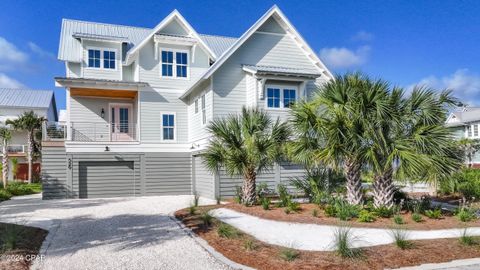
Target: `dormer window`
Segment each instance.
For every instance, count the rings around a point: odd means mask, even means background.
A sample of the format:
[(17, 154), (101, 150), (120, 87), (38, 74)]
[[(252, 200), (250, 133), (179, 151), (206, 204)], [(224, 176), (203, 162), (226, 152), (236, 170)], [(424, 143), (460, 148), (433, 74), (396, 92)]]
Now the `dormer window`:
[(105, 50), (104, 52), (103, 50), (104, 62), (104, 68), (109, 69), (115, 69), (115, 53), (116, 52), (112, 51)]
[(112, 49), (90, 48), (88, 50), (88, 58), (87, 67), (89, 68), (110, 69), (115, 70), (116, 68), (116, 50)]
[(188, 78), (188, 53), (183, 51), (169, 50), (161, 50), (161, 71), (162, 77)]
[(93, 49), (89, 49), (88, 52), (88, 67), (95, 68), (100, 68), (100, 50)]
[(272, 85), (266, 85), (266, 107), (269, 109), (273, 109), (290, 108), (292, 104), (297, 101), (297, 88), (292, 86)]

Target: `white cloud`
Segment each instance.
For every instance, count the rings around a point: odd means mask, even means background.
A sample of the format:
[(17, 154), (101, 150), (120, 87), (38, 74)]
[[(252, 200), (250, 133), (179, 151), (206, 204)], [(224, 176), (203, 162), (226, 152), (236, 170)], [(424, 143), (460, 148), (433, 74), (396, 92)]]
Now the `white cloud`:
[(356, 41), (361, 41), (366, 42), (370, 41), (374, 39), (374, 35), (373, 34), (362, 30), (363, 31), (359, 31), (351, 37), (351, 40)]
[(463, 102), (472, 105), (480, 105), (480, 75), (471, 72), (467, 69), (459, 69), (452, 74), (442, 77), (431, 76), (424, 78), (417, 83), (413, 84), (408, 87), (409, 91), (416, 85), (422, 85), (431, 87), (439, 90), (448, 89), (452, 90), (454, 96), (458, 98)]
[(3, 73), (0, 73), (0, 87), (7, 88), (21, 88), (25, 87), (23, 84), (16, 80), (10, 77)]
[(29, 42), (28, 45), (31, 51), (35, 53), (39, 56), (45, 58), (51, 58), (55, 59), (55, 55), (52, 53), (43, 49), (39, 46), (33, 42)]
[(16, 46), (9, 42), (4, 38), (0, 36), (0, 61), (2, 62), (6, 62), (21, 63), (26, 62), (28, 58), (27, 54), (19, 50)]
[(355, 50), (351, 50), (344, 47), (339, 48), (337, 47), (329, 48), (325, 48), (321, 49), (319, 55), (322, 60), (329, 66), (333, 68), (346, 68), (363, 65), (368, 59), (370, 53), (371, 47), (366, 45), (360, 47)]

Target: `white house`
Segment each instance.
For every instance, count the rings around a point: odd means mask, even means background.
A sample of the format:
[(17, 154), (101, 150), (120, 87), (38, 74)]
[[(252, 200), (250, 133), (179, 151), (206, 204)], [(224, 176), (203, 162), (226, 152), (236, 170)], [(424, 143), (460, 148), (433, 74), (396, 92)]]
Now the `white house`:
[[(13, 120), (16, 119), (25, 112), (33, 111), (39, 116), (49, 120), (50, 121), (58, 121), (55, 97), (53, 91), (43, 90), (12, 89), (8, 88), (0, 88), (0, 126), (4, 126), (7, 119)], [(16, 131), (12, 130), (12, 137), (7, 149), (9, 153), (10, 167), (8, 180), (17, 179), (27, 180), (28, 169), (26, 154), (27, 152), (27, 133), (24, 131)], [(13, 158), (17, 160), (17, 175), (13, 176), (12, 163)], [(40, 160), (36, 160), (34, 164), (34, 171), (40, 171)]]
[[(334, 77), (278, 7), (274, 6), (238, 38), (199, 34), (176, 9), (152, 29), (63, 19), (58, 56), (66, 65), (66, 75), (55, 79), (57, 86), (65, 88), (67, 100), (66, 140), (61, 142), (47, 136), (43, 149), (43, 155), (48, 157), (49, 163), (44, 165), (44, 198), (130, 196), (169, 194), (198, 194), (209, 198), (233, 196), (236, 185), (240, 185), (240, 179), (231, 179), (222, 171), (212, 174), (205, 169), (198, 155), (206, 147), (209, 137), (206, 126), (212, 119), (239, 112), (242, 106), (257, 107), (267, 110), (272, 116), (288, 121), (289, 105), (299, 99), (306, 98), (320, 84)], [(276, 165), (268, 172), (258, 178), (272, 187), (304, 172), (299, 166), (283, 163)]]

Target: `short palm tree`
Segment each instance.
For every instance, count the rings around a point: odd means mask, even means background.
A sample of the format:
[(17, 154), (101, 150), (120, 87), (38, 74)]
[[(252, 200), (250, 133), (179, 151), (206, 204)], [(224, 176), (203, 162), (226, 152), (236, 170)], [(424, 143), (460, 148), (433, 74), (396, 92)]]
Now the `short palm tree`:
[(242, 194), (242, 203), (248, 205), (256, 203), (256, 176), (272, 167), (275, 162), (281, 160), (285, 143), (289, 137), (289, 130), (287, 124), (279, 121), (280, 120), (273, 121), (267, 113), (258, 109), (248, 109), (244, 107), (240, 115), (232, 115), (222, 118), (214, 120), (209, 124), (208, 129), (211, 134), (212, 138), (206, 150), (202, 155), (206, 167), (212, 172), (216, 173), (223, 168), (230, 177), (237, 176), (243, 177)]
[(415, 87), (409, 97), (405, 97), (404, 90), (396, 88), (392, 90), (386, 98), (391, 112), (387, 115), (379, 116), (371, 121), (366, 136), (372, 143), (366, 155), (366, 159), (374, 174), (373, 192), (374, 198), (374, 206), (379, 207), (392, 207), (395, 188), (393, 179), (395, 175), (403, 179), (414, 179), (420, 176), (425, 180), (432, 178), (438, 179), (449, 175), (458, 169), (460, 158), (450, 130), (444, 126), (447, 111), (446, 107), (456, 102), (449, 92), (438, 93), (430, 89), (421, 87)]
[(2, 146), (2, 175), (3, 187), (5, 188), (7, 187), (8, 175), (8, 144), (11, 139), (12, 135), (10, 130), (6, 127), (0, 127), (0, 138)]
[(27, 132), (27, 138), (28, 148), (27, 152), (28, 166), (28, 182), (31, 183), (32, 179), (32, 175), (33, 159), (32, 155), (33, 155), (35, 143), (35, 132), (41, 129), (42, 124), (45, 120), (44, 118), (39, 116), (32, 111), (28, 111), (30, 112), (25, 112), (18, 118), (14, 120), (7, 120), (6, 123), (10, 125), (17, 130), (22, 130)]

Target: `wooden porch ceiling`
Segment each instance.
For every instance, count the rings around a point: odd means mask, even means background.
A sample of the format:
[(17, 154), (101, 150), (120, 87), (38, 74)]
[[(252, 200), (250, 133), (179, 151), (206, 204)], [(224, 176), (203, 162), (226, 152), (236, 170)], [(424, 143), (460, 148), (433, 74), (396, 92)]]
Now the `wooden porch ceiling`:
[(98, 89), (84, 88), (70, 88), (70, 95), (73, 96), (82, 96), (101, 97), (122, 98), (127, 98), (134, 99), (137, 95), (137, 91), (123, 90)]

